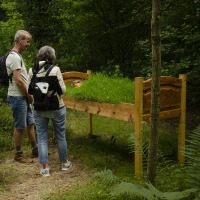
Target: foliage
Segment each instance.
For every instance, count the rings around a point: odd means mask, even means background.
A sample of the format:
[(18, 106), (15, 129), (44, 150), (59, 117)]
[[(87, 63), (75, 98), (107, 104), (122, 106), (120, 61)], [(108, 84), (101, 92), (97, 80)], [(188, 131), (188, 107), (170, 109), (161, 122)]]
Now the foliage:
[(68, 87), (65, 95), (70, 96), (71, 96), (78, 99), (95, 101), (102, 102), (106, 102), (115, 103), (115, 104), (123, 102), (130, 103), (134, 103), (134, 82), (130, 80), (127, 78), (122, 78), (124, 79), (114, 77), (110, 77), (100, 73), (96, 73), (91, 76), (90, 79), (84, 81), (84, 83), (81, 87), (77, 88), (74, 88)]
[(0, 21), (0, 28), (1, 26), (0, 33), (0, 44), (1, 48), (0, 51), (0, 55), (2, 55), (9, 51), (12, 47), (13, 43), (13, 38), (16, 31), (16, 30), (24, 28), (23, 27), (23, 21), (19, 12), (17, 12), (16, 7), (17, 6), (16, 2), (10, 1), (2, 1), (0, 4), (0, 9), (2, 12), (1, 19), (4, 19)]
[(155, 199), (160, 200), (164, 199), (173, 200), (185, 199), (189, 200), (190, 199), (192, 200), (198, 191), (197, 189), (188, 189), (181, 192), (161, 192), (155, 188), (152, 184), (148, 183), (146, 183), (143, 185), (134, 184), (129, 182), (124, 182), (117, 177), (109, 170), (104, 170), (104, 171), (97, 173), (94, 174), (93, 177), (96, 180), (103, 186), (101, 187), (110, 188), (111, 192), (111, 196), (115, 197), (115, 198), (119, 196), (122, 198), (128, 197), (131, 199), (141, 199), (150, 200)]
[[(0, 55), (3, 55), (12, 49), (14, 38), (14, 36), (17, 30), (22, 29), (26, 29), (24, 25), (24, 19), (22, 18), (22, 14), (18, 12), (17, 7), (19, 6), (17, 2), (15, 1), (5, 1), (3, 0), (0, 5), (0, 11), (2, 11), (2, 15), (3, 15), (1, 19), (3, 19), (0, 23), (1, 28), (0, 31), (0, 44), (1, 48), (0, 51)], [(23, 55), (24, 62), (25, 62), (28, 69), (33, 66), (33, 59), (35, 56), (35, 51), (36, 53), (34, 41), (31, 46), (29, 48), (28, 52), (24, 52)]]
[(188, 200), (193, 198), (195, 193), (197, 192), (197, 189), (190, 189), (180, 192), (164, 192), (164, 193), (157, 190), (154, 186), (149, 183), (146, 184), (146, 187), (130, 183), (123, 182), (113, 188), (112, 195), (115, 196), (121, 195), (123, 194), (127, 194), (133, 197), (136, 197), (140, 199), (149, 200), (155, 199), (160, 200), (182, 200), (186, 199)]
[(8, 87), (6, 86), (2, 86), (1, 84), (0, 89), (0, 104), (3, 102), (7, 102), (7, 91)]
[(12, 150), (13, 146), (13, 130), (12, 121), (13, 123), (12, 115), (11, 111), (7, 103), (3, 102), (1, 98), (0, 99), (0, 133), (0, 146), (1, 152), (6, 152), (4, 151)]
[[(148, 137), (145, 133), (143, 136), (143, 145), (141, 150), (143, 155), (143, 161), (145, 165), (147, 164), (148, 152)], [(134, 153), (135, 151), (135, 145), (136, 141), (135, 138), (135, 134), (130, 134), (129, 138), (128, 139), (128, 144), (130, 153)]]
[(195, 195), (199, 193), (197, 189), (187, 189), (183, 191), (177, 192), (161, 192), (155, 188), (152, 184), (148, 183), (145, 183), (145, 185), (141, 185), (135, 184), (128, 182), (124, 182), (117, 177), (109, 170), (104, 170), (104, 171), (97, 173), (95, 173), (93, 177), (103, 185), (101, 186), (106, 188), (110, 187), (111, 189), (111, 195), (114, 197), (121, 196), (121, 198), (127, 196), (132, 198), (130, 199), (143, 199), (150, 200), (155, 199), (160, 200), (164, 199), (173, 200), (186, 199), (184, 200), (194, 199)]
[(186, 181), (186, 186), (190, 188), (200, 188), (200, 176), (198, 172), (199, 171), (200, 163), (200, 154), (199, 150), (200, 146), (200, 125), (189, 137), (188, 141), (187, 139), (186, 151), (187, 165), (188, 163), (187, 173), (188, 175)]
[[(82, 113), (82, 112), (67, 110), (67, 138), (69, 146), (69, 154), (73, 159), (80, 160), (81, 164), (88, 167), (95, 173), (91, 182), (87, 179), (80, 185), (70, 187), (69, 190), (60, 190), (55, 195), (47, 197), (46, 199), (70, 199), (68, 200), (83, 199), (87, 200), (94, 199), (109, 200), (113, 199), (117, 200), (124, 199), (138, 199), (138, 197), (130, 197), (130, 194), (133, 195), (132, 192), (128, 195), (124, 189), (120, 188), (120, 192), (115, 192), (122, 183), (123, 188), (125, 183), (127, 183), (127, 188), (137, 187), (133, 191), (138, 191), (142, 186), (146, 190), (168, 196), (174, 195), (176, 193), (167, 193), (164, 191), (182, 191), (184, 176), (191, 173), (190, 172), (186, 172), (176, 164), (163, 159), (159, 160), (158, 174), (157, 179), (157, 189), (151, 188), (144, 184), (143, 180), (137, 181), (134, 177), (134, 171), (132, 154), (129, 153), (128, 144), (127, 140), (128, 140), (130, 134), (133, 134), (133, 123), (110, 119), (98, 116), (93, 116), (93, 130), (96, 137), (91, 140), (87, 139), (88, 123), (87, 113)], [(2, 104), (4, 109), (0, 108), (0, 115), (3, 122), (4, 127), (9, 127), (8, 131), (2, 130), (0, 141), (7, 140), (7, 149), (1, 145), (1, 153), (12, 149), (12, 134), (13, 130), (11, 121), (12, 116), (7, 104)], [(168, 139), (173, 133), (169, 131), (167, 135), (166, 126), (161, 126), (160, 134), (160, 141), (163, 137), (169, 141), (174, 139)], [(9, 183), (10, 175), (3, 179), (5, 184)], [(144, 128), (148, 135), (148, 128), (145, 124)], [(180, 195), (186, 195), (190, 192), (186, 190), (185, 194), (177, 194)], [(161, 144), (166, 147), (167, 142)], [(9, 132), (9, 138), (7, 138)]]
[(121, 181), (118, 177), (114, 175), (112, 171), (108, 169), (107, 171), (106, 169), (100, 172), (95, 173), (92, 178), (95, 180), (101, 180), (101, 182), (99, 182), (103, 185), (102, 186), (106, 188), (115, 185), (113, 184), (117, 184), (121, 182)]
[[(120, 76), (132, 78), (139, 76), (151, 78), (151, 50), (150, 29), (151, 1), (109, 1), (103, 0), (99, 1), (89, 0), (80, 0), (76, 1), (70, 0), (32, 1), (26, 0), (8, 1), (2, 0), (0, 6), (0, 13), (2, 21), (0, 21), (1, 28), (0, 32), (1, 50), (1, 55), (11, 48), (13, 35), (17, 29), (25, 28), (31, 32), (34, 40), (34, 44), (28, 54), (25, 55), (26, 61), (28, 68), (32, 65), (32, 61), (35, 54), (35, 49), (47, 44), (51, 45), (56, 49), (57, 55), (57, 63), (63, 72), (72, 70), (83, 71), (90, 69), (95, 72), (100, 72), (104, 71), (111, 75), (118, 66)], [(200, 62), (198, 52), (200, 42), (199, 21), (200, 6), (199, 1), (178, 1), (166, 0), (162, 2), (161, 23), (162, 64), (161, 69), (161, 75), (177, 75), (185, 72), (188, 76), (188, 82), (187, 101), (192, 105), (197, 104), (200, 95), (198, 87), (199, 83), (199, 66)]]

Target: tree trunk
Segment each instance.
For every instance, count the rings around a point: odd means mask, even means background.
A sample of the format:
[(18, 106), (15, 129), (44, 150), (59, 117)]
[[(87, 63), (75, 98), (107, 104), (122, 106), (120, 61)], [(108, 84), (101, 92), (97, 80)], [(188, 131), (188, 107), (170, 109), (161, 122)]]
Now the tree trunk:
[(158, 140), (158, 124), (159, 120), (160, 102), (160, 76), (161, 56), (161, 52), (160, 25), (160, 0), (152, 0), (152, 12), (151, 27), (151, 31), (152, 53), (152, 83), (151, 87), (152, 91), (151, 102), (151, 129), (149, 143), (148, 165), (147, 174), (148, 181), (149, 181), (154, 185), (155, 185), (157, 165)]

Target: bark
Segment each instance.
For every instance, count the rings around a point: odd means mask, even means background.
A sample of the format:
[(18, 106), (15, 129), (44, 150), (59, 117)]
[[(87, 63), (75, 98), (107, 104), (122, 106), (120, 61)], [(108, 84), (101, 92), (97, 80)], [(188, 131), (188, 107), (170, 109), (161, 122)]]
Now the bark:
[(160, 0), (152, 0), (152, 12), (151, 27), (151, 31), (152, 53), (152, 83), (151, 90), (152, 88), (151, 105), (151, 129), (149, 143), (148, 165), (147, 171), (147, 175), (148, 181), (150, 181), (154, 186), (156, 182), (156, 180), (157, 160), (158, 144), (158, 125), (159, 121), (160, 101), (160, 80), (161, 52), (160, 25)]

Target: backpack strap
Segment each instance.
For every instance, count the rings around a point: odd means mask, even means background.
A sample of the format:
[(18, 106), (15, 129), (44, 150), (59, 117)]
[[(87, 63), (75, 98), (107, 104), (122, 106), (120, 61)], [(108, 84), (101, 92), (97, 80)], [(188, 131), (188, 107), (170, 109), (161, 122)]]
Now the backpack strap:
[(33, 75), (31, 79), (31, 80), (35, 80), (33, 79), (35, 78), (37, 73), (44, 67), (42, 66), (40, 66), (36, 71), (33, 67), (32, 70)]
[(46, 73), (44, 79), (45, 77), (45, 81), (47, 77), (53, 68), (55, 66), (51, 65), (48, 69)]
[[(20, 55), (17, 51), (13, 50), (11, 50), (11, 51), (7, 53), (7, 57), (10, 53), (14, 52), (18, 54), (20, 56), (21, 60), (21, 69), (22, 67), (22, 59)], [(12, 72), (9, 76), (9, 79), (12, 84), (12, 78), (13, 74)]]
[[(53, 68), (55, 66), (51, 65), (48, 69), (45, 75), (45, 81), (46, 79)], [(55, 94), (56, 92), (55, 88), (51, 94), (51, 96), (52, 98)]]

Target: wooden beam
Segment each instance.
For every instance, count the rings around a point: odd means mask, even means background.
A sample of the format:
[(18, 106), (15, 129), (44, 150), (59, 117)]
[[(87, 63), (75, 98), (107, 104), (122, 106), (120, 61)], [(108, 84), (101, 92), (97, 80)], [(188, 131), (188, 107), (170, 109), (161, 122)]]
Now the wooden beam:
[(179, 120), (178, 131), (178, 156), (179, 164), (182, 165), (185, 163), (185, 133), (186, 115), (186, 75), (184, 74), (182, 74), (178, 76), (180, 78), (182, 82), (181, 93), (181, 112)]
[(134, 118), (135, 106), (134, 104), (122, 103), (118, 104), (102, 103), (89, 101), (79, 100), (74, 99), (74, 98), (63, 96), (63, 100), (67, 108), (75, 109), (80, 111), (87, 112), (92, 114), (96, 114), (102, 116), (116, 119), (124, 121), (134, 121), (135, 117)]
[(142, 150), (143, 142), (143, 130), (142, 126), (143, 114), (143, 80), (141, 77), (137, 77), (136, 79), (135, 77), (135, 175), (137, 178), (141, 178), (143, 174), (143, 148)]

